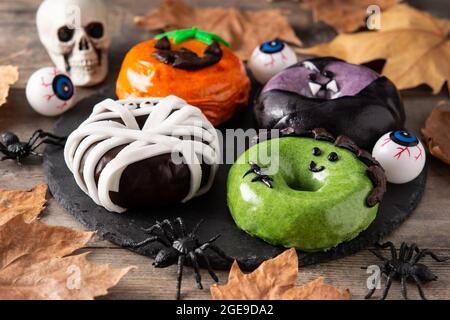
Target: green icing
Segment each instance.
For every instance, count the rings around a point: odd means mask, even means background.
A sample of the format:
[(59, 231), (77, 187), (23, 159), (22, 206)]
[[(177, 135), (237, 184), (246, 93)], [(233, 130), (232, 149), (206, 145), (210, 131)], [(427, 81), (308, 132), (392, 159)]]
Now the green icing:
[(228, 47), (232, 47), (229, 43), (217, 35), (215, 34), (202, 31), (196, 27), (193, 27), (189, 29), (181, 29), (173, 31), (166, 32), (155, 36), (156, 40), (165, 37), (171, 38), (174, 43), (177, 44), (186, 41), (190, 39), (195, 39), (203, 42), (209, 45), (216, 41)]
[[(271, 244), (292, 247), (305, 251), (324, 251), (334, 247), (340, 243), (352, 239), (369, 226), (376, 216), (379, 205), (369, 208), (366, 204), (366, 198), (374, 186), (366, 174), (367, 166), (359, 160), (352, 152), (335, 146), (331, 143), (310, 138), (286, 137), (263, 142), (252, 147), (242, 154), (230, 170), (227, 183), (227, 198), (230, 211), (237, 225), (246, 232), (262, 239)], [(244, 174), (250, 169), (248, 162), (252, 161), (263, 167), (276, 166), (277, 160), (279, 169), (269, 176), (273, 177), (272, 189), (259, 182), (250, 182), (256, 176), (252, 172), (243, 178)], [(324, 171), (314, 173), (309, 170), (310, 161), (316, 161), (317, 167), (324, 166)], [(327, 159), (329, 152), (337, 152), (339, 161), (332, 162)], [(311, 150), (318, 146), (322, 152), (320, 156), (314, 156)], [(260, 155), (265, 155), (266, 161)], [(277, 142), (279, 147), (273, 146)]]

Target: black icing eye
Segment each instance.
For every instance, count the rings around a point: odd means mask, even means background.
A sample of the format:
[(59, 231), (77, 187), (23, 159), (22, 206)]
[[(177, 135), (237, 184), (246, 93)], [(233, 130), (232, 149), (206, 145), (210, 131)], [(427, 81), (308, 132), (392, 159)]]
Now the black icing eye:
[(325, 69), (322, 73), (323, 76), (327, 78), (332, 79), (334, 77), (334, 73), (330, 71), (326, 70)]
[(390, 135), (391, 140), (400, 145), (410, 147), (418, 145), (419, 142), (416, 136), (412, 135), (408, 132), (403, 130), (396, 130), (398, 131), (393, 131)]
[(70, 41), (73, 37), (74, 33), (74, 29), (72, 29), (67, 26), (64, 26), (58, 29), (58, 39), (62, 42), (66, 42)]
[(64, 101), (66, 101), (73, 97), (74, 91), (74, 87), (72, 82), (68, 76), (61, 74), (59, 75), (58, 75), (53, 79), (52, 86), (54, 94), (60, 99)]
[(315, 81), (317, 79), (317, 75), (313, 73), (311, 73), (308, 75), (308, 79), (311, 81)]
[(260, 49), (263, 53), (272, 54), (277, 53), (283, 50), (285, 46), (283, 42), (277, 39), (271, 41), (265, 42), (262, 45), (261, 43)]
[(319, 156), (323, 153), (321, 151), (318, 147), (314, 147), (312, 150), (312, 154), (315, 156)]
[(93, 38), (98, 39), (102, 38), (104, 33), (104, 29), (102, 24), (98, 22), (92, 22), (85, 28), (86, 32), (89, 36)]
[(334, 152), (332, 152), (328, 155), (327, 159), (331, 162), (335, 162), (339, 160), (339, 156)]

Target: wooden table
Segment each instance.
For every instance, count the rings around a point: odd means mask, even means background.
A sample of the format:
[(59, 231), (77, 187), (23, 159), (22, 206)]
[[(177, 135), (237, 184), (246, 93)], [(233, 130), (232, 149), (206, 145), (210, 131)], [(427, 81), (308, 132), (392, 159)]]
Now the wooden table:
[[(0, 64), (14, 64), (20, 66), (20, 79), (11, 91), (8, 103), (0, 108), (0, 131), (10, 130), (18, 133), (20, 137), (27, 138), (36, 128), (51, 129), (55, 119), (42, 117), (31, 110), (25, 102), (23, 89), (30, 74), (38, 68), (51, 65), (50, 60), (38, 39), (35, 24), (35, 13), (40, 1), (32, 0), (1, 0), (0, 5)], [(429, 156), (427, 188), (421, 204), (409, 219), (397, 230), (386, 239), (398, 244), (403, 241), (416, 242), (423, 248), (427, 247), (442, 255), (450, 256), (450, 167)], [(90, 260), (97, 263), (108, 263), (118, 267), (133, 265), (138, 266), (137, 270), (127, 275), (105, 298), (110, 299), (173, 299), (175, 291), (176, 267), (156, 269), (151, 266), (151, 259), (133, 253), (100, 239), (94, 239), (84, 251), (91, 251)], [(352, 256), (328, 263), (301, 268), (298, 283), (305, 283), (323, 274), (333, 285), (349, 288), (354, 298), (359, 299), (363, 297), (366, 291), (366, 272), (361, 267), (377, 263), (376, 258), (366, 250)], [(114, 0), (108, 1), (113, 28), (113, 37), (112, 48), (113, 56), (121, 57), (133, 44), (149, 37), (147, 33), (135, 27), (132, 22), (133, 15), (142, 15), (157, 4), (147, 1)], [(428, 91), (421, 89), (402, 92), (408, 117), (407, 127), (418, 134), (432, 108), (441, 100), (449, 100), (448, 92), (444, 91), (436, 96), (431, 96)], [(31, 188), (34, 184), (46, 181), (40, 164), (18, 167), (13, 161), (0, 162), (0, 187), (15, 189)], [(307, 44), (315, 41), (309, 31), (312, 27), (319, 35), (330, 34), (329, 29), (323, 25), (311, 26), (311, 18), (309, 14), (299, 10), (296, 3), (282, 2), (274, 6), (294, 10), (289, 16), (290, 20)], [(430, 259), (426, 262), (439, 277), (438, 281), (425, 286), (427, 297), (437, 299), (450, 299), (450, 264), (438, 264)], [(49, 224), (60, 225), (78, 229), (84, 228), (54, 200), (50, 197), (41, 221)], [(206, 272), (202, 271), (205, 290), (196, 290), (192, 268), (186, 268), (183, 284), (183, 299), (210, 299), (208, 287), (213, 283)], [(419, 7), (428, 9), (439, 16), (448, 12), (448, 5), (441, 1), (413, 1)], [(248, 9), (265, 8), (271, 5), (262, 0), (242, 1), (242, 7)], [(106, 83), (114, 83), (121, 62), (113, 59), (111, 63), (111, 71)], [(198, 5), (231, 5), (237, 1), (213, 0), (195, 1)], [(394, 283), (389, 298), (400, 298), (399, 283)], [(411, 283), (408, 287), (410, 298), (418, 298), (417, 290)], [(79, 90), (79, 97), (94, 93), (98, 88)], [(217, 272), (222, 283), (227, 280), (227, 272)]]

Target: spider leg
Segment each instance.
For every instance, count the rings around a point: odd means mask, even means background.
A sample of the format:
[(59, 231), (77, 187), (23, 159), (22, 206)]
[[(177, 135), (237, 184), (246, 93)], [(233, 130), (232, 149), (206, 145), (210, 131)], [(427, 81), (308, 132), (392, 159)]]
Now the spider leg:
[(385, 285), (382, 296), (381, 296), (380, 300), (385, 300), (387, 296), (392, 283), (392, 281), (394, 274), (392, 271), (388, 276), (387, 281), (387, 283)]
[(213, 237), (207, 241), (203, 244), (201, 245), (203, 246), (207, 244), (209, 244), (204, 248), (201, 249), (203, 250), (213, 242), (217, 240), (221, 235), (222, 234), (217, 234), (217, 235)]
[(368, 250), (378, 258), (383, 261), (387, 261), (388, 259), (385, 258), (385, 257), (375, 250), (370, 249)]
[(421, 260), (424, 257), (428, 255), (436, 261), (439, 262), (444, 262), (450, 259), (449, 257), (440, 257), (435, 254), (428, 249), (423, 249), (414, 257), (412, 263), (414, 264)]
[(190, 233), (192, 235), (196, 234), (200, 226), (204, 221), (204, 219), (201, 219), (197, 224), (192, 230)]
[(244, 173), (243, 178), (247, 176), (248, 174), (253, 173), (254, 173), (253, 169), (249, 169), (246, 173), (245, 171), (245, 175)]
[(404, 300), (408, 300), (407, 293), (406, 282), (406, 278), (407, 277), (403, 276), (401, 278), (401, 293)]
[(122, 244), (125, 247), (137, 248), (153, 242), (158, 242), (167, 247), (171, 246), (167, 244), (167, 243), (157, 236), (152, 236), (154, 237), (150, 237), (140, 242), (126, 241)]
[(234, 261), (234, 259), (226, 254), (225, 252), (216, 246), (212, 244), (209, 244), (207, 247), (212, 250), (218, 255), (227, 261), (231, 261), (230, 262)]
[(30, 151), (30, 154), (35, 156), (42, 157), (43, 157), (43, 154), (35, 152), (36, 151)]
[(16, 160), (17, 165), (22, 166), (22, 164), (20, 160), (21, 160), (19, 156), (18, 156), (15, 158)]
[(176, 236), (176, 232), (174, 227), (172, 223), (167, 219), (166, 219), (161, 222), (161, 226), (163, 229), (165, 225), (166, 226), (168, 227), (168, 233), (170, 237), (171, 235), (173, 239), (172, 242), (174, 241)]
[(407, 242), (402, 242), (400, 249), (399, 258), (400, 261), (404, 261), (406, 250), (407, 252), (408, 247), (406, 243)]
[(33, 150), (37, 149), (40, 145), (45, 144), (55, 145), (58, 146), (63, 147), (64, 145), (64, 143), (57, 141), (55, 141), (49, 138), (47, 138), (41, 141), (36, 145), (31, 148), (31, 150)]
[(7, 151), (7, 148), (4, 144), (0, 142), (0, 151), (4, 153), (8, 152)]
[(420, 296), (422, 300), (427, 300), (427, 299), (424, 293), (422, 286), (422, 284), (420, 280), (416, 275), (412, 275), (412, 277), (414, 280), (417, 286)]
[(181, 292), (181, 288), (183, 269), (185, 259), (185, 255), (184, 254), (180, 254), (178, 258), (177, 270), (177, 274), (176, 293), (176, 300), (180, 300)]
[(198, 289), (203, 289), (202, 283), (201, 282), (201, 278), (200, 269), (198, 263), (197, 258), (194, 252), (190, 251), (192, 252), (189, 252), (189, 256), (193, 265), (195, 272), (195, 276)]
[(405, 261), (410, 261), (412, 258), (417, 247), (417, 246), (414, 242), (410, 247), (405, 256)]
[(186, 236), (186, 230), (183, 220), (182, 221), (181, 217), (177, 217), (175, 221), (178, 223), (181, 233), (184, 236)]
[(219, 280), (217, 276), (212, 269), (210, 262), (206, 254), (205, 255), (202, 249), (198, 248), (195, 251), (195, 253), (200, 257), (202, 257), (206, 265), (208, 271), (211, 277), (215, 282), (219, 282)]
[(163, 224), (157, 221), (156, 224), (147, 229), (143, 229), (145, 232), (150, 234), (156, 229), (157, 229), (162, 232), (162, 233), (170, 242), (174, 242), (175, 239), (171, 233), (166, 231), (166, 229), (161, 225)]
[(32, 135), (28, 141), (27, 145), (31, 147), (38, 140), (43, 132), (43, 130), (41, 129), (39, 129), (35, 131)]
[(378, 248), (383, 248), (381, 249), (389, 248), (391, 252), (391, 257), (392, 255), (393, 260), (397, 260), (397, 251), (395, 247), (392, 242), (389, 241), (382, 244), (377, 243), (375, 246)]

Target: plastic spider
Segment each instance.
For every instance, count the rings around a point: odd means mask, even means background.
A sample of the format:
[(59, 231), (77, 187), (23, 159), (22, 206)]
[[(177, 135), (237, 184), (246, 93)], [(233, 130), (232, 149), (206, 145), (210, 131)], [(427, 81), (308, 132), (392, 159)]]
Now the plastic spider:
[(57, 136), (39, 129), (34, 132), (30, 139), (26, 142), (21, 142), (17, 136), (17, 135), (11, 132), (6, 132), (1, 135), (0, 150), (4, 155), (0, 160), (3, 161), (9, 159), (16, 160), (17, 164), (21, 165), (21, 160), (31, 155), (42, 157), (42, 154), (35, 151), (41, 144), (50, 144), (60, 146), (64, 146), (65, 140), (67, 138)]
[[(387, 281), (384, 287), (380, 300), (384, 300), (387, 296), (389, 290), (391, 286), (393, 279), (400, 279), (401, 283), (401, 292), (404, 299), (407, 299), (406, 280), (413, 280), (416, 284), (420, 295), (423, 300), (426, 300), (422, 285), (424, 283), (437, 280), (437, 278), (426, 265), (419, 263), (419, 261), (427, 255), (431, 257), (436, 261), (441, 262), (447, 261), (449, 257), (437, 257), (434, 253), (427, 249), (420, 250), (415, 243), (411, 244), (410, 246), (405, 242), (402, 243), (400, 249), (398, 257), (397, 254), (397, 250), (392, 242), (385, 242), (387, 243), (375, 245), (379, 248), (390, 248), (392, 258), (388, 259), (375, 250), (369, 250), (384, 263), (380, 266), (381, 272), (387, 276)], [(372, 288), (368, 293), (364, 299), (368, 299), (372, 296), (376, 289), (377, 288)]]
[[(180, 296), (183, 268), (186, 259), (189, 259), (193, 266), (195, 271), (196, 282), (199, 289), (203, 289), (201, 281), (200, 269), (198, 259), (202, 258), (211, 277), (216, 282), (220, 281), (212, 269), (210, 262), (205, 252), (206, 248), (212, 250), (219, 256), (228, 261), (233, 261), (233, 259), (227, 255), (219, 248), (213, 244), (221, 235), (217, 235), (201, 244), (196, 234), (203, 220), (202, 220), (193, 228), (191, 232), (187, 233), (183, 220), (179, 217), (175, 219), (177, 226), (167, 219), (154, 225), (144, 231), (149, 234), (154, 235), (138, 243), (132, 242), (126, 242), (123, 246), (135, 248), (144, 246), (153, 242), (158, 242), (164, 246), (157, 253), (153, 265), (157, 268), (164, 268), (177, 263), (177, 270), (176, 299), (179, 300)], [(159, 231), (160, 235), (155, 234), (154, 231)]]
[(273, 181), (273, 178), (263, 173), (263, 171), (261, 167), (255, 163), (251, 161), (249, 162), (250, 168), (244, 175), (243, 178), (249, 174), (253, 173), (257, 175), (251, 180), (253, 182), (260, 181), (266, 185), (267, 187), (271, 188), (273, 187), (271, 182)]

